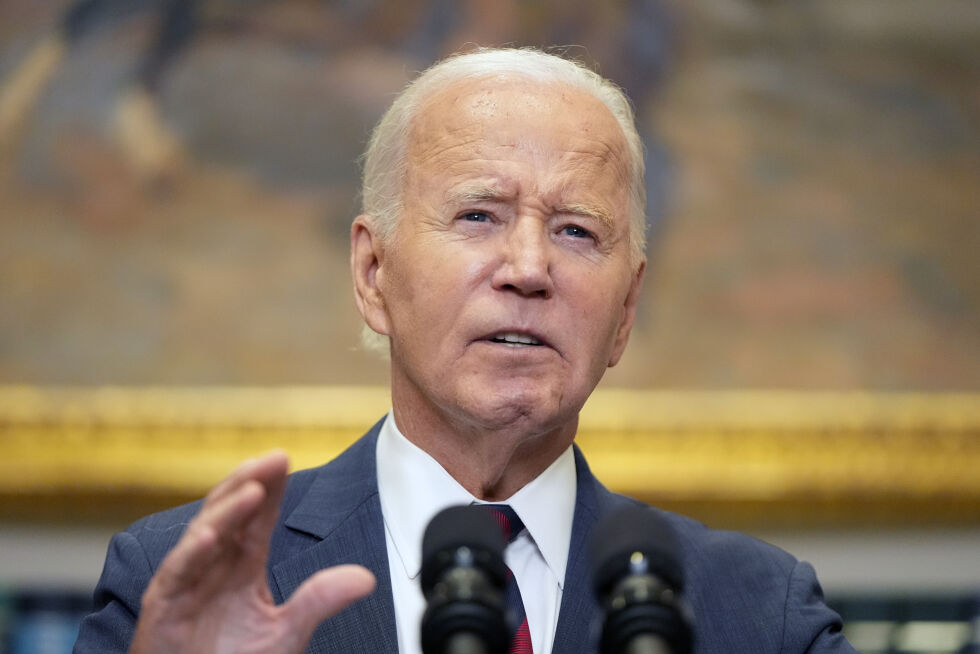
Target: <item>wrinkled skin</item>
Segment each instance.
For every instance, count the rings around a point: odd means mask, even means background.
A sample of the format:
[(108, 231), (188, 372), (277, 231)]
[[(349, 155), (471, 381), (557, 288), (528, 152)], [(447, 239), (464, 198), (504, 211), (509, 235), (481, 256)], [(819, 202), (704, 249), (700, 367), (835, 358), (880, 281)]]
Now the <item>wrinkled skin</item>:
[(644, 264), (630, 259), (626, 144), (617, 122), (602, 102), (572, 87), (511, 78), (484, 78), (456, 83), (428, 100), (413, 128), (401, 218), (389, 243), (381, 241), (374, 216), (358, 216), (352, 230), (352, 262), (358, 305), (371, 328), (390, 337), (393, 405), (397, 422), (406, 436), (432, 455), (473, 494), (489, 499), (508, 497), (549, 465), (575, 436), (578, 412), (606, 369), (620, 359), (632, 326)]

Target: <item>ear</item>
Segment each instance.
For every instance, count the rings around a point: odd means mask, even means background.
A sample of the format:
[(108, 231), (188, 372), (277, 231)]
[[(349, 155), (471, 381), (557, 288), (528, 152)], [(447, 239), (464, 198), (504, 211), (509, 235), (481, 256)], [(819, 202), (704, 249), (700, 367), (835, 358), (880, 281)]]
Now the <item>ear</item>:
[(626, 347), (631, 330), (635, 320), (637, 305), (644, 276), (646, 261), (640, 263), (632, 278), (624, 304), (623, 319), (618, 328), (612, 352), (607, 367), (613, 367), (618, 363)]
[(378, 334), (390, 335), (390, 322), (382, 291), (379, 284), (379, 279), (384, 259), (384, 246), (372, 216), (360, 215), (354, 221), (351, 228), (351, 249), (350, 262), (354, 288), (355, 299), (358, 309), (367, 325)]

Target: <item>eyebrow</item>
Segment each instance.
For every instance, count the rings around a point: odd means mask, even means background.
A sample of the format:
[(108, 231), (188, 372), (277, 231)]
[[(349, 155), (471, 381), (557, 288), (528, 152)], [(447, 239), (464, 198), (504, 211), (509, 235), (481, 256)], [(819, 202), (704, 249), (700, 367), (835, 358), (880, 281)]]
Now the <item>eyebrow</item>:
[[(511, 194), (490, 186), (471, 186), (450, 190), (448, 199), (452, 204), (460, 203), (486, 201), (506, 201), (511, 199)], [(613, 216), (605, 209), (595, 205), (580, 203), (565, 203), (554, 208), (556, 213), (561, 213), (577, 215), (593, 219), (608, 229), (612, 229), (614, 225)]]
[(485, 201), (500, 201), (509, 199), (509, 194), (490, 186), (469, 186), (450, 190), (448, 199), (452, 203), (459, 203)]

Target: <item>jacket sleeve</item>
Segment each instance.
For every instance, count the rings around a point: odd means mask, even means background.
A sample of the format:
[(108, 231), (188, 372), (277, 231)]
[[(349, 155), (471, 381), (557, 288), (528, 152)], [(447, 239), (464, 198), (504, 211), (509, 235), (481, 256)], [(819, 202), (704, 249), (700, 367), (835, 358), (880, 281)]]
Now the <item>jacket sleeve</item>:
[(785, 608), (781, 654), (859, 654), (847, 641), (842, 632), (842, 622), (840, 616), (824, 603), (823, 594), (814, 570), (811, 565), (805, 562), (798, 562), (789, 576)]
[(83, 620), (78, 637), (73, 650), (74, 654), (103, 654), (124, 653), (128, 651), (134, 633), (143, 594), (153, 574), (152, 566), (144, 549), (135, 536), (127, 531), (115, 535), (110, 542), (103, 571), (94, 591), (94, 611)]

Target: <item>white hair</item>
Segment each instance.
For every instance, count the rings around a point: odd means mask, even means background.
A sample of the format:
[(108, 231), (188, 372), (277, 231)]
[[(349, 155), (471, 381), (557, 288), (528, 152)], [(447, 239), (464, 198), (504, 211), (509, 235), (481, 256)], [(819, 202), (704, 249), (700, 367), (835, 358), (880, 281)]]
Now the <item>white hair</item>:
[[(646, 217), (646, 188), (644, 182), (643, 143), (635, 127), (633, 111), (629, 100), (618, 86), (578, 62), (531, 48), (484, 48), (471, 52), (452, 56), (437, 63), (420, 74), (399, 94), (373, 130), (363, 159), (362, 212), (372, 217), (383, 241), (390, 240), (402, 211), (402, 194), (407, 171), (411, 132), (416, 117), (428, 98), (463, 80), (488, 77), (524, 77), (546, 84), (564, 84), (581, 90), (595, 97), (608, 108), (621, 128), (628, 150), (630, 232), (629, 237), (631, 261), (638, 267), (645, 251)], [(387, 339), (366, 328), (362, 335), (364, 344), (372, 349), (384, 348)]]

